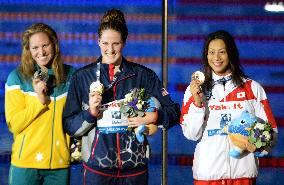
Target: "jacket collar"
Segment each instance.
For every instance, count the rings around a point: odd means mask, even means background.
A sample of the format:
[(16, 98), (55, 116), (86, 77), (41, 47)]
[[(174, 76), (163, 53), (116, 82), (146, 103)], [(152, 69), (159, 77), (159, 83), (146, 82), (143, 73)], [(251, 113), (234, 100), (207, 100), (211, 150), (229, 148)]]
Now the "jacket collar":
[(226, 82), (230, 81), (232, 78), (232, 73), (227, 74), (229, 75), (224, 76), (220, 76), (216, 74), (213, 72), (212, 73), (212, 78), (214, 82), (214, 84), (226, 84)]
[[(122, 61), (122, 62), (119, 69), (121, 71), (117, 79), (117, 81), (121, 80), (128, 77), (136, 74), (134, 68), (133, 70), (133, 65), (132, 67), (131, 62), (127, 61), (123, 56)], [(110, 83), (108, 74), (109, 66), (108, 64), (103, 64), (101, 63), (101, 79), (100, 79), (102, 82), (106, 82)], [(101, 56), (97, 59), (96, 63), (99, 62), (102, 62), (102, 58)]]

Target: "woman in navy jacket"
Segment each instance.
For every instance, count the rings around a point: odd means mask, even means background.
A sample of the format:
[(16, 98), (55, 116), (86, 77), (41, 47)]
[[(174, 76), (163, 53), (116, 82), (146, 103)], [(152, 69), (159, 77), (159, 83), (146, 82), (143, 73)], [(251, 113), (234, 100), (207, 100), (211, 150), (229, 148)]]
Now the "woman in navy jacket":
[[(130, 131), (104, 132), (98, 129), (98, 124), (108, 124), (114, 121), (121, 121), (124, 116), (117, 111), (117, 100), (123, 99), (125, 95), (135, 88), (144, 88), (147, 95), (154, 97), (160, 102), (161, 108), (154, 112), (146, 112), (144, 117), (126, 118), (129, 127), (136, 127), (142, 124), (153, 124), (162, 125), (167, 128), (178, 122), (180, 114), (179, 105), (173, 102), (157, 76), (152, 70), (140, 65), (126, 60), (121, 54), (126, 42), (128, 31), (123, 13), (115, 8), (106, 12), (101, 21), (98, 31), (99, 38), (98, 42), (101, 50), (101, 56), (97, 61), (78, 70), (73, 77), (68, 94), (66, 108), (64, 114), (64, 126), (67, 133), (74, 137), (82, 137), (82, 154), (84, 170), (84, 184), (107, 184), (148, 185), (148, 178), (147, 165), (149, 158), (149, 146), (147, 140), (142, 143), (138, 142), (136, 137), (134, 131)], [(100, 81), (104, 87), (104, 93), (90, 92), (90, 85), (96, 81)], [(109, 105), (102, 113), (101, 105)], [(106, 116), (113, 115), (114, 112), (119, 113), (114, 116)]]

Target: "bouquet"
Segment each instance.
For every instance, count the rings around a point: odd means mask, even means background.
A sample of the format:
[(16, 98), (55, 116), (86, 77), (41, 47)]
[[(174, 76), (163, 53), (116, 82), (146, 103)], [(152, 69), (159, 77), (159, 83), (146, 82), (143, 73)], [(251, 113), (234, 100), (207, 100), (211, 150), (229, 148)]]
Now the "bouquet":
[(72, 140), (71, 149), (70, 147), (71, 158), (71, 162), (76, 163), (76, 162), (80, 162), (82, 159), (81, 149), (82, 145), (81, 140), (73, 138), (70, 140)]
[(130, 93), (126, 94), (124, 99), (122, 103), (121, 104), (121, 112), (127, 117), (134, 117), (139, 116), (143, 117), (145, 114), (145, 112), (149, 106), (148, 102), (147, 102), (149, 98), (145, 96), (145, 89), (143, 88), (141, 89), (133, 88)]
[[(154, 112), (160, 106), (158, 100), (157, 100), (153, 97), (149, 97), (145, 95), (145, 89), (143, 88), (139, 89), (135, 88), (130, 91), (130, 93), (126, 94), (121, 104), (121, 108), (120, 111), (128, 118), (140, 116), (143, 117), (145, 114), (145, 112)], [(149, 124), (147, 125), (143, 124), (135, 128), (135, 134), (137, 139), (141, 144), (144, 140), (144, 134), (146, 130), (148, 135), (151, 135), (157, 131), (157, 126), (153, 124)], [(128, 130), (131, 131), (134, 129), (129, 127)]]
[(267, 122), (262, 123), (258, 122), (254, 122), (256, 123), (254, 124), (249, 132), (249, 142), (254, 145), (255, 145), (256, 149), (256, 153), (257, 151), (261, 151), (266, 147), (268, 147), (272, 145), (273, 134), (273, 130), (271, 126), (272, 125)]

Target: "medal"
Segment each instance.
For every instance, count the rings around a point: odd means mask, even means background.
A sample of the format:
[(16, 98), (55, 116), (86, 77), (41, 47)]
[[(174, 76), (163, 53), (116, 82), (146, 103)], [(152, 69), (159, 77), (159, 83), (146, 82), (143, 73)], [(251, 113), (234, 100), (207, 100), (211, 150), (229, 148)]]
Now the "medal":
[(95, 92), (101, 95), (103, 94), (104, 90), (104, 86), (100, 81), (100, 62), (98, 62), (97, 65), (96, 72), (95, 70), (96, 76), (96, 81), (92, 82), (89, 89), (91, 93), (92, 92)]
[(204, 73), (203, 73), (200, 71), (196, 71), (195, 73), (194, 71), (193, 79), (195, 79), (199, 80), (201, 84), (205, 81), (205, 77)]
[(90, 92), (95, 92), (101, 95), (102, 95), (104, 91), (104, 87), (102, 83), (99, 81), (94, 81), (96, 82), (92, 82), (90, 86)]
[(38, 70), (34, 73), (33, 79), (38, 79), (42, 81), (47, 82), (49, 77), (47, 72), (44, 71), (40, 69)]

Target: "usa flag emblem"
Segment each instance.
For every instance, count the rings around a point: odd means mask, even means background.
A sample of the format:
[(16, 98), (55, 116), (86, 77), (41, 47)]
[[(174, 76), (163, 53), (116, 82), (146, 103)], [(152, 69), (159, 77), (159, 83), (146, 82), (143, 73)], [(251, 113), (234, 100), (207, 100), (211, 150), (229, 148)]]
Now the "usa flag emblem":
[(165, 96), (169, 94), (167, 90), (164, 88), (161, 89), (162, 96)]

